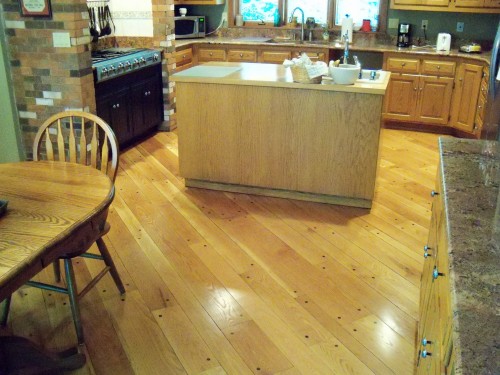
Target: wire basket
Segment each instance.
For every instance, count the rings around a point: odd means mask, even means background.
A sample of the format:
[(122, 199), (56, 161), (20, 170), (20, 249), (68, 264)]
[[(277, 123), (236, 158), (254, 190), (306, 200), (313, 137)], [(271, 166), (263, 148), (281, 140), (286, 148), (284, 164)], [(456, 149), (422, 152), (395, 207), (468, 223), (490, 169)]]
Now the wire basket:
[(319, 75), (315, 77), (311, 78), (306, 68), (307, 67), (294, 65), (290, 67), (292, 73), (293, 81), (299, 83), (306, 83), (317, 84), (321, 83), (322, 79), (322, 75)]

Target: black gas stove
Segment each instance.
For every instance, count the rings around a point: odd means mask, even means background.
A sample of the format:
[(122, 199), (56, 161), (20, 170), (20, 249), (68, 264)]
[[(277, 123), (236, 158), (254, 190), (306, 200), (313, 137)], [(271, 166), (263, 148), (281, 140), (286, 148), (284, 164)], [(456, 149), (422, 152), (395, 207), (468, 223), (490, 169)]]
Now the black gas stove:
[(92, 67), (94, 70), (94, 81), (99, 82), (124, 75), (149, 66), (161, 63), (161, 52), (157, 50), (133, 48), (111, 48), (109, 49), (101, 50), (92, 52)]

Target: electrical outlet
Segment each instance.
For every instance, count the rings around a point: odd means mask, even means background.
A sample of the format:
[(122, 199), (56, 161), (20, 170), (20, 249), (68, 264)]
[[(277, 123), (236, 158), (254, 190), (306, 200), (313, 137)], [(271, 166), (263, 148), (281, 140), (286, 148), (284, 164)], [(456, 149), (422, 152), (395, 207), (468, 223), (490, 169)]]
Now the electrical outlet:
[(398, 28), (399, 23), (399, 19), (395, 18), (389, 18), (388, 23), (388, 28), (392, 28), (394, 29)]
[(421, 25), (421, 29), (429, 30), (428, 29), (428, 20), (422, 20)]
[(463, 32), (464, 30), (464, 22), (457, 22), (456, 31), (459, 32)]

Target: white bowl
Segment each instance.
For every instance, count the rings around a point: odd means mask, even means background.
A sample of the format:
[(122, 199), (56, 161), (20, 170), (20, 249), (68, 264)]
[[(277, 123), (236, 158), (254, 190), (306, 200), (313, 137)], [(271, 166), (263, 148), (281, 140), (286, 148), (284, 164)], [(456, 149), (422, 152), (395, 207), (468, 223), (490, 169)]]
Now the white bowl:
[(354, 84), (358, 78), (360, 70), (359, 66), (351, 64), (340, 64), (338, 67), (332, 66), (329, 67), (330, 74), (335, 84), (342, 84), (346, 85), (350, 84)]

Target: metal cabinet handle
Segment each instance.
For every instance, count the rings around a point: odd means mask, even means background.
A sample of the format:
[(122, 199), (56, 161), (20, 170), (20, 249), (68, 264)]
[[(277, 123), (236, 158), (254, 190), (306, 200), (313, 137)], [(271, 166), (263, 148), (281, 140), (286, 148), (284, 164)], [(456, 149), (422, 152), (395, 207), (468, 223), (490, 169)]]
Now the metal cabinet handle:
[(428, 258), (430, 254), (427, 252), (432, 249), (427, 245), (425, 245), (424, 248), (424, 258)]
[(427, 340), (425, 337), (421, 340), (421, 344), (424, 346), (426, 346), (428, 344), (432, 344), (432, 341)]
[(423, 350), (421, 353), (421, 357), (424, 358), (429, 357), (427, 356), (432, 356), (432, 353), (427, 351), (428, 350)]
[(431, 192), (431, 196), (433, 197), (437, 195), (439, 195), (439, 193), (433, 190)]
[(444, 274), (438, 271), (438, 269), (436, 265), (433, 270), (432, 275), (433, 279), (435, 280), (440, 276), (444, 276)]

